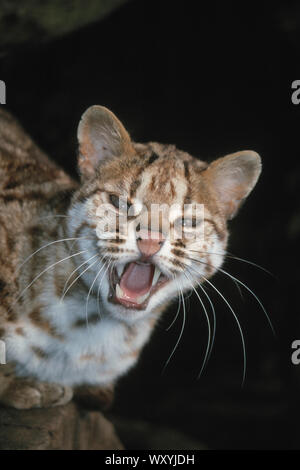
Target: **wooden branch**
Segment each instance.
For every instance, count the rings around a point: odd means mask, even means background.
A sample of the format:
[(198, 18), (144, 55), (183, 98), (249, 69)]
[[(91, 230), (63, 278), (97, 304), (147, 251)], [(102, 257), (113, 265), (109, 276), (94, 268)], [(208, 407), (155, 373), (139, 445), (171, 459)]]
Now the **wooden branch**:
[(0, 408), (0, 450), (122, 450), (123, 446), (116, 434), (113, 426), (99, 411), (87, 411), (81, 409), (73, 403), (64, 406), (44, 409), (22, 410), (22, 411), (9, 408)]

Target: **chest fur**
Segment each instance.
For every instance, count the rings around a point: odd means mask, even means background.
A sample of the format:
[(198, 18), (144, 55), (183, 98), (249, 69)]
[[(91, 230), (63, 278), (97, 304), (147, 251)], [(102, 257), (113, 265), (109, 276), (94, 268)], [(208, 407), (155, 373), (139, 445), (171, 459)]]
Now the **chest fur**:
[[(21, 375), (27, 375), (34, 376), (43, 381), (63, 383), (67, 385), (92, 384), (103, 385), (111, 383), (133, 366), (137, 359), (141, 348), (150, 335), (150, 327), (144, 322), (130, 326), (110, 318), (105, 312), (99, 313), (96, 298), (92, 297), (89, 302), (88, 310), (86, 310), (86, 297), (81, 301), (70, 299), (60, 303), (60, 300), (52, 301), (51, 306), (38, 310), (33, 310), (27, 315), (22, 315), (18, 322), (11, 326), (6, 337), (8, 360), (17, 362), (17, 372)], [(80, 316), (74, 313), (81, 312)]]

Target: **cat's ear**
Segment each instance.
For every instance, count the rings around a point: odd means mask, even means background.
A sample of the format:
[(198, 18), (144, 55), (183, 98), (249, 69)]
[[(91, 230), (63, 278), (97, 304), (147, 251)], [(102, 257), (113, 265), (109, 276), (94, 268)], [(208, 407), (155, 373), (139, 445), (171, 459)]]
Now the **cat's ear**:
[(95, 105), (87, 109), (82, 116), (78, 128), (77, 134), (79, 145), (79, 159), (78, 163), (80, 171), (83, 177), (90, 177), (95, 174), (95, 170), (104, 158), (115, 156), (119, 156), (124, 153), (128, 155), (135, 153), (129, 135), (124, 127), (117, 117), (109, 110), (102, 106)]
[(210, 185), (212, 185), (216, 194), (222, 210), (226, 218), (230, 219), (234, 217), (238, 209), (241, 204), (253, 189), (259, 177), (261, 170), (261, 160), (259, 155), (253, 151), (242, 151), (236, 153), (230, 154), (211, 163), (205, 173)]

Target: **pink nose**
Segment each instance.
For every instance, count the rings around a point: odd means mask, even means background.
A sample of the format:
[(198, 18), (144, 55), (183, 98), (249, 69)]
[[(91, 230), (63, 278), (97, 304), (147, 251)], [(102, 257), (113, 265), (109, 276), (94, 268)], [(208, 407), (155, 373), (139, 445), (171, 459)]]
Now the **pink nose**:
[(164, 239), (163, 235), (159, 232), (155, 232), (141, 233), (140, 231), (139, 237), (137, 240), (137, 244), (140, 251), (143, 256), (148, 257), (149, 257), (157, 253), (161, 247), (163, 243)]

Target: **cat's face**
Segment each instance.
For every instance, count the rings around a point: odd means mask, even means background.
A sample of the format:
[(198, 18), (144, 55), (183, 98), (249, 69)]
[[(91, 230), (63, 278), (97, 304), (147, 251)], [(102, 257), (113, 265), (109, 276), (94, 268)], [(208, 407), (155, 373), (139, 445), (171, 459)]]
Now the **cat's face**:
[(162, 310), (162, 306), (211, 277), (222, 264), (228, 236), (225, 222), (234, 215), (240, 203), (249, 193), (255, 184), (260, 172), (260, 158), (253, 152), (242, 152), (222, 158), (209, 165), (196, 159), (172, 146), (155, 143), (134, 144), (122, 125), (111, 112), (101, 106), (93, 106), (84, 114), (79, 126), (78, 136), (80, 147), (79, 166), (83, 180), (82, 187), (75, 196), (71, 213), (71, 224), (73, 232), (78, 238), (80, 249), (86, 250), (85, 257), (89, 268), (85, 273), (95, 293), (99, 289), (101, 302), (112, 315), (122, 320), (131, 322), (152, 312)]

